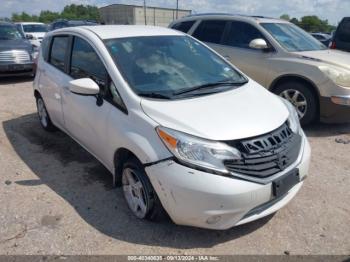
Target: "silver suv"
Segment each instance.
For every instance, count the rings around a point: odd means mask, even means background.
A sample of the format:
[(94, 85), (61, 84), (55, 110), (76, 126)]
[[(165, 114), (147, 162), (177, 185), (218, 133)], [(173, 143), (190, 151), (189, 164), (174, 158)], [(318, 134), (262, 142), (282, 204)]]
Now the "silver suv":
[(291, 23), (277, 19), (225, 14), (202, 14), (189, 16), (173, 22), (168, 26), (186, 33), (206, 43), (215, 50), (249, 76), (271, 91), (289, 100), (296, 108), (302, 123), (306, 124), (319, 119), (323, 122), (350, 122), (350, 54), (343, 52), (329, 49), (300, 28)]

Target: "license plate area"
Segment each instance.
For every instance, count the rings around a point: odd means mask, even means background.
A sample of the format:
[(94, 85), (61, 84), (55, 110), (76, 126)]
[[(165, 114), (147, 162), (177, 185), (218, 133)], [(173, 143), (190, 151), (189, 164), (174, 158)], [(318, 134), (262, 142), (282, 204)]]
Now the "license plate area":
[(18, 71), (26, 69), (25, 68), (25, 66), (23, 65), (18, 65), (14, 64), (16, 65), (10, 65), (9, 64), (8, 69), (12, 71)]
[(294, 186), (298, 183), (300, 182), (299, 170), (298, 169), (294, 169), (281, 177), (278, 178), (272, 182), (273, 195), (276, 197), (279, 197), (285, 194)]

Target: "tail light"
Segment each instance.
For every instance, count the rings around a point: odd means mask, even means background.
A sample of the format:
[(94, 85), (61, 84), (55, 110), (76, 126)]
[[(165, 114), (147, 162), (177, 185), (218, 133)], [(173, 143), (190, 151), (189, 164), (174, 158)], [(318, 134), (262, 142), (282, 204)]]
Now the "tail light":
[(336, 45), (335, 41), (332, 41), (329, 46), (330, 49), (336, 49)]

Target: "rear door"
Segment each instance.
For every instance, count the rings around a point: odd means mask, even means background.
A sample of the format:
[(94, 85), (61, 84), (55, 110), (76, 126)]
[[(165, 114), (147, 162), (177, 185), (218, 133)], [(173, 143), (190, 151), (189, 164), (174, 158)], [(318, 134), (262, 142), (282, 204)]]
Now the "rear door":
[(47, 110), (48, 110), (50, 117), (54, 124), (59, 127), (64, 129), (64, 123), (62, 109), (62, 89), (68, 85), (70, 78), (66, 73), (67, 67), (67, 62), (68, 50), (70, 38), (68, 35), (57, 35), (52, 37), (51, 43), (50, 43), (47, 61), (44, 66), (40, 68), (40, 85), (41, 95), (43, 96)]
[(350, 18), (344, 18), (338, 27), (335, 36), (335, 41), (336, 49), (338, 49), (346, 51), (350, 51)]

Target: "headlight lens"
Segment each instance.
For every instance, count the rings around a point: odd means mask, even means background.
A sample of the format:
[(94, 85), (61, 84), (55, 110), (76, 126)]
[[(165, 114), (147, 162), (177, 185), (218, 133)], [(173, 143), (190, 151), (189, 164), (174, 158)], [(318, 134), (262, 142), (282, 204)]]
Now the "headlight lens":
[(33, 59), (36, 59), (38, 55), (40, 48), (34, 45), (32, 46), (33, 50), (32, 48), (32, 54), (31, 54)]
[(297, 111), (296, 110), (292, 104), (290, 102), (283, 98), (281, 98), (281, 99), (286, 106), (289, 112), (289, 116), (288, 121), (289, 127), (291, 128), (292, 132), (299, 134), (301, 129), (300, 123)]
[(319, 66), (319, 69), (336, 84), (340, 86), (346, 87), (350, 87), (350, 71), (345, 69), (334, 66)]
[(167, 128), (158, 126), (156, 129), (159, 136), (169, 150), (178, 160), (197, 166), (220, 172), (228, 173), (228, 172), (223, 163), (224, 160), (236, 160), (241, 158), (241, 154), (238, 150), (223, 143), (203, 139)]

